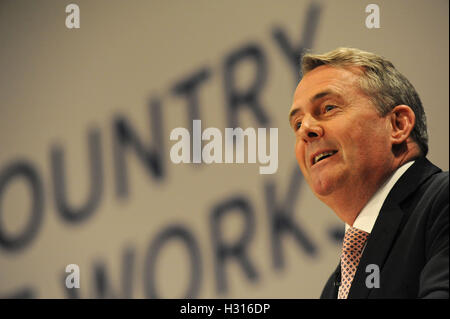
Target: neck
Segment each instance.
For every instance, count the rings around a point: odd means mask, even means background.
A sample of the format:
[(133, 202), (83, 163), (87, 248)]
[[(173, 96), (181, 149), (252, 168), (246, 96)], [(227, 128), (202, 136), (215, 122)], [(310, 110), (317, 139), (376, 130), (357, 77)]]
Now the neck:
[(339, 218), (352, 227), (355, 220), (361, 211), (371, 198), (394, 173), (398, 168), (420, 156), (420, 152), (416, 144), (414, 149), (410, 144), (407, 152), (402, 152), (393, 157), (391, 164), (389, 168), (385, 168), (383, 173), (379, 173), (378, 177), (370, 181), (366, 180), (360, 185), (352, 184), (339, 190), (335, 190), (332, 194), (322, 198), (319, 197), (324, 203), (332, 209)]
[(352, 189), (343, 189), (335, 191), (332, 196), (322, 199), (323, 202), (333, 210), (338, 217), (348, 225), (352, 226), (357, 217), (361, 211), (373, 196), (382, 186), (395, 171), (395, 168), (394, 170), (387, 172), (385, 176), (376, 182), (374, 181), (358, 185), (353, 185)]

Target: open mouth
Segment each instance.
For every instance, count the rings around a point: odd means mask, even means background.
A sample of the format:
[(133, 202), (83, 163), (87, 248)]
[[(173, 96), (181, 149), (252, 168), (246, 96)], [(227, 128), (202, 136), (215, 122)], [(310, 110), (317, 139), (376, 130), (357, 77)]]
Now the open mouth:
[(313, 165), (333, 155), (338, 152), (335, 150), (331, 151), (325, 151), (314, 156), (312, 160), (312, 165)]

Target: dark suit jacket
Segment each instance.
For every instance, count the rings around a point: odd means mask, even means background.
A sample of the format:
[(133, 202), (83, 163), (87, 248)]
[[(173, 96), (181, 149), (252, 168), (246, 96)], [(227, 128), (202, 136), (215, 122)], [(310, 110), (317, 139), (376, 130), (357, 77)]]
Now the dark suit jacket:
[[(382, 207), (369, 237), (358, 267), (347, 298), (449, 298), (449, 172), (443, 172), (425, 158), (419, 158), (401, 177), (390, 191)], [(336, 299), (340, 281), (340, 265), (331, 276), (324, 287), (321, 298)], [(372, 270), (365, 267), (373, 263), (379, 267), (379, 288), (367, 288), (366, 279), (376, 273)], [(368, 282), (374, 282), (371, 277)]]

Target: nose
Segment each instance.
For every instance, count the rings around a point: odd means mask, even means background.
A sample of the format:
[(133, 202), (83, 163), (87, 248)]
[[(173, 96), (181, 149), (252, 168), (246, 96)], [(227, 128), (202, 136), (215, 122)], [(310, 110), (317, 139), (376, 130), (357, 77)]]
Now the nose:
[(303, 118), (301, 128), (300, 127), (301, 135), (302, 139), (306, 142), (311, 142), (322, 137), (323, 135), (323, 128), (313, 117), (309, 116)]

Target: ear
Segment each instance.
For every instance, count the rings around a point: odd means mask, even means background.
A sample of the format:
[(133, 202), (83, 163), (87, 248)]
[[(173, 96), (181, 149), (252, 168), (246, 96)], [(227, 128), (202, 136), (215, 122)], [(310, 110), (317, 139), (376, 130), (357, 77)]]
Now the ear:
[(390, 112), (392, 130), (391, 135), (391, 140), (393, 144), (400, 144), (406, 141), (410, 135), (414, 127), (415, 121), (415, 115), (413, 111), (409, 106), (405, 105), (398, 105), (392, 109), (391, 114)]

